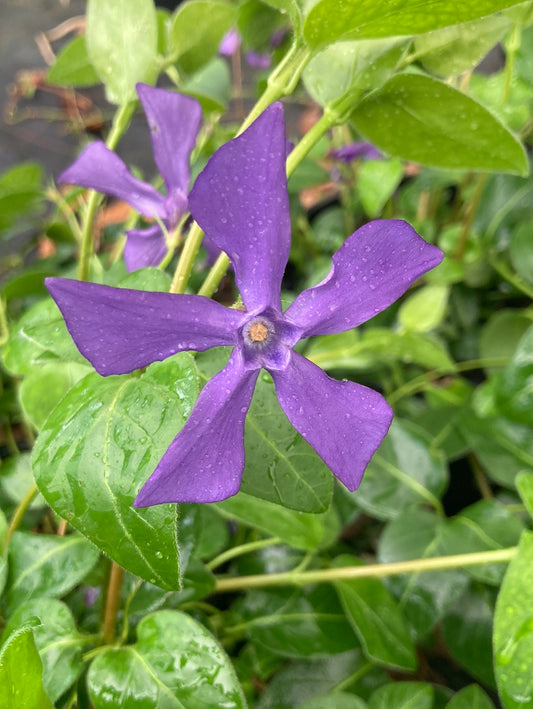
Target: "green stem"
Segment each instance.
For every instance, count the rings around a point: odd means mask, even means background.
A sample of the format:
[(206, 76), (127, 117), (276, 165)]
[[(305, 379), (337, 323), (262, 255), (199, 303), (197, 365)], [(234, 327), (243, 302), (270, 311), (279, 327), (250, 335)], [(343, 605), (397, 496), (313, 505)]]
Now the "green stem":
[(371, 564), (364, 566), (354, 566), (297, 572), (293, 571), (261, 575), (254, 575), (232, 578), (218, 578), (215, 589), (217, 593), (238, 591), (253, 588), (289, 585), (302, 586), (312, 584), (364, 578), (382, 578), (397, 575), (467, 567), (491, 563), (506, 563), (512, 560), (516, 554), (518, 546), (505, 549), (490, 551), (419, 559), (383, 564)]
[(202, 295), (207, 297), (211, 297), (217, 289), (229, 266), (230, 261), (227, 255), (223, 252), (221, 252), (215, 263), (211, 268), (204, 282), (198, 292), (198, 295)]
[(505, 280), (532, 300), (533, 298), (533, 289), (506, 265), (499, 260), (498, 256), (489, 254), (489, 263)]
[(461, 260), (468, 244), (468, 240), (471, 230), (473, 221), (479, 207), (481, 199), (488, 177), (488, 173), (483, 173), (477, 177), (474, 193), (468, 204), (457, 246), (452, 257), (456, 260)]
[(301, 139), (288, 156), (287, 161), (287, 176), (290, 176), (316, 143), (325, 135), (330, 128), (338, 122), (338, 115), (326, 108), (322, 116)]
[(206, 564), (206, 569), (211, 570), (234, 558), (269, 546), (273, 546), (281, 543), (281, 539), (274, 537), (267, 539), (263, 539), (251, 542), (234, 547), (222, 553), (216, 557), (210, 562)]
[(10, 541), (13, 534), (19, 527), (25, 514), (34, 498), (36, 497), (39, 491), (37, 486), (34, 482), (30, 487), (17, 507), (10, 522), (4, 541), (3, 548), (4, 553), (7, 549)]
[[(94, 221), (102, 196), (101, 194), (93, 190), (89, 190), (88, 196), (81, 233), (81, 240), (80, 255), (78, 267), (78, 279), (84, 281), (88, 280), (90, 276), (90, 264), (93, 251), (93, 229)], [(114, 150), (124, 132), (126, 131), (134, 111), (136, 105), (136, 101), (132, 101), (128, 103), (120, 106), (114, 117), (112, 126), (106, 142), (107, 148)]]

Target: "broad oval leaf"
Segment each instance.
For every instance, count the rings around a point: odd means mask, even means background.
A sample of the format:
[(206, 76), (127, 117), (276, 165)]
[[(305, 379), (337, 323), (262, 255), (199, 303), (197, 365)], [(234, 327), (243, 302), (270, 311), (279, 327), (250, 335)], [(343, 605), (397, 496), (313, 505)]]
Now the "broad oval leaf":
[(245, 709), (246, 702), (228, 657), (215, 639), (204, 627), (184, 613), (166, 610), (157, 612), (145, 617), (137, 627), (137, 644), (103, 651), (91, 665), (88, 675), (88, 685), (90, 697), (95, 709), (114, 709), (118, 706), (125, 707), (152, 707), (156, 709), (217, 709), (222, 706), (228, 709)]
[(307, 14), (303, 30), (306, 41), (313, 48), (341, 40), (419, 34), (440, 28), (465, 22), (494, 13), (502, 9), (518, 4), (515, 0), (464, 0), (459, 4), (452, 0), (432, 0), (422, 3), (418, 0), (362, 0), (340, 3), (336, 0), (319, 0)]
[(86, 38), (89, 57), (96, 71), (106, 88), (107, 97), (111, 102), (122, 105), (136, 98), (135, 87), (136, 82), (154, 83), (157, 76), (157, 20), (153, 0), (89, 0), (87, 6), (87, 27)]
[(358, 130), (365, 138), (384, 151), (392, 155), (434, 167), (506, 172), (522, 175), (528, 175), (528, 161), (523, 147), (511, 132), (483, 106), (459, 91), (430, 77), (413, 74), (401, 74), (393, 77), (380, 88), (361, 101), (351, 116)]
[(162, 455), (185, 421), (194, 403), (198, 389), (196, 370), (192, 357), (185, 352), (161, 362), (154, 363), (139, 377), (133, 375), (103, 378), (95, 373), (86, 377), (68, 393), (48, 418), (34, 449), (34, 475), (41, 491), (53, 509), (66, 519), (119, 564), (148, 581), (167, 589), (178, 589), (180, 584), (180, 558), (177, 537), (177, 507), (173, 505), (160, 505), (144, 509), (133, 509), (132, 503), (141, 486), (153, 471)]
[(446, 706), (446, 709), (494, 709), (494, 705), (485, 692), (477, 685), (472, 684), (458, 692), (454, 696)]
[(517, 555), (510, 563), (499, 593), (494, 620), (494, 638), (495, 670), (500, 696), (506, 709), (525, 709), (533, 706), (533, 532), (523, 532)]
[(368, 705), (369, 709), (412, 709), (433, 709), (434, 691), (432, 685), (420, 682), (397, 682), (393, 684), (387, 684), (377, 689), (371, 697)]
[[(52, 704), (44, 689), (42, 681), (42, 663), (36, 648), (31, 627), (15, 633), (7, 640), (0, 653), (0, 706), (10, 709), (54, 709)], [(20, 673), (23, 669), (23, 679)]]

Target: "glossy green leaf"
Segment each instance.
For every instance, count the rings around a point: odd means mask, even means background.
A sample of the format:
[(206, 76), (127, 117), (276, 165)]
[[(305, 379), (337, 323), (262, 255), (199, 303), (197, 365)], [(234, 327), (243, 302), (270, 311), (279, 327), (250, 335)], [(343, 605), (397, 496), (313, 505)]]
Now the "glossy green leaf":
[(47, 298), (29, 309), (11, 329), (9, 338), (2, 352), (3, 362), (8, 371), (15, 375), (24, 375), (31, 374), (35, 367), (51, 360), (59, 359), (81, 363), (87, 362), (80, 354), (74, 344), (67, 330), (59, 309), (51, 298)]
[[(415, 671), (417, 664), (416, 656), (407, 625), (397, 604), (380, 580), (372, 578), (337, 580), (334, 584), (351, 625), (358, 636), (370, 660), (381, 665)], [(335, 559), (333, 566), (337, 568), (345, 566), (362, 565), (361, 560), (349, 555), (343, 555)]]
[(398, 313), (398, 319), (400, 323), (407, 331), (424, 332), (432, 330), (440, 325), (444, 318), (448, 302), (449, 292), (449, 288), (444, 285), (427, 285), (420, 288), (403, 302)]
[(8, 579), (5, 594), (5, 603), (11, 609), (25, 601), (37, 597), (60, 597), (78, 585), (97, 562), (99, 554), (97, 549), (80, 535), (74, 534), (63, 537), (53, 535), (35, 534), (24, 532), (16, 532), (11, 538), (8, 551), (9, 565)]
[[(405, 618), (418, 637), (422, 638), (440, 621), (449, 609), (456, 606), (468, 582), (468, 577), (465, 571), (458, 569), (452, 569), (393, 577), (387, 581), (387, 585), (397, 598)], [(405, 511), (387, 524), (379, 540), (378, 559), (381, 563), (387, 563), (438, 556), (442, 554), (439, 535), (444, 522), (434, 512), (421, 508), (405, 509)]]
[(38, 206), (43, 187), (42, 185), (43, 177), (42, 167), (36, 163), (21, 163), (6, 171), (0, 176), (0, 232), (8, 228), (19, 218), (34, 212)]
[(371, 160), (364, 162), (358, 173), (357, 180), (357, 191), (366, 214), (370, 217), (374, 218), (378, 216), (387, 202), (393, 195), (401, 180), (404, 172), (402, 162), (396, 159), (387, 160)]
[(28, 421), (33, 424), (36, 429), (40, 429), (49, 414), (65, 394), (82, 378), (94, 370), (88, 365), (71, 362), (63, 362), (53, 361), (34, 369), (22, 382), (19, 389), (19, 397), (22, 409)]
[(505, 126), (480, 104), (452, 87), (428, 77), (416, 74), (402, 74), (393, 77), (377, 91), (371, 94), (360, 103), (351, 116), (358, 130), (364, 137), (386, 153), (434, 167), (507, 172), (527, 176), (528, 164), (523, 146)]
[(87, 25), (86, 38), (89, 57), (96, 71), (106, 88), (107, 97), (111, 102), (122, 105), (136, 98), (135, 86), (136, 82), (154, 83), (157, 76), (157, 20), (153, 0), (114, 0), (110, 3), (106, 0), (89, 0), (87, 7)]
[(525, 531), (521, 539), (517, 555), (510, 563), (498, 597), (494, 621), (494, 641), (495, 671), (500, 696), (506, 709), (524, 709), (533, 707), (533, 534)]
[(372, 327), (361, 334), (355, 329), (336, 335), (330, 335), (313, 338), (306, 352), (308, 358), (323, 369), (359, 370), (374, 367), (378, 364), (399, 361), (414, 363), (429, 369), (448, 369), (453, 372), (454, 365), (442, 343), (430, 334), (415, 332), (399, 332), (384, 328)]
[(46, 598), (36, 598), (20, 605), (10, 618), (3, 632), (2, 640), (6, 640), (10, 635), (33, 619), (37, 619), (41, 623), (33, 628), (34, 641), (42, 662), (42, 672), (44, 689), (52, 701), (56, 701), (74, 682), (81, 673), (83, 667), (81, 654), (83, 637), (77, 632), (75, 622), (69, 609), (63, 602)]
[(444, 76), (460, 73), (474, 67), (495, 44), (500, 41), (511, 25), (510, 19), (502, 15), (489, 15), (488, 17), (448, 27), (417, 36), (414, 41), (414, 51), (416, 56), (420, 58), (425, 68), (431, 72)]
[(229, 545), (229, 533), (227, 521), (218, 514), (214, 505), (196, 504), (181, 504), (179, 508), (180, 530), (180, 557), (185, 567), (191, 557), (202, 559), (211, 558), (218, 554)]
[[(4, 709), (54, 709), (52, 704), (44, 689), (42, 682), (42, 663), (35, 645), (31, 628), (25, 628), (11, 636), (0, 651), (0, 705)], [(23, 669), (23, 677), (20, 675)]]
[(313, 698), (299, 705), (296, 709), (366, 709), (367, 706), (365, 702), (357, 696), (343, 692), (331, 692), (333, 693)]
[[(0, 478), (0, 488), (9, 500), (15, 505), (20, 503), (34, 482), (31, 463), (31, 455), (28, 451), (17, 456), (8, 459), (2, 463)], [(41, 494), (39, 494), (31, 501), (29, 509), (41, 509), (47, 505)]]
[(389, 39), (385, 40), (366, 40), (355, 42), (341, 42), (327, 47), (313, 56), (303, 72), (303, 82), (311, 97), (324, 107), (338, 98), (352, 94), (356, 97), (361, 91), (379, 87), (391, 76), (404, 51), (406, 44), (406, 40)]
[(380, 519), (393, 519), (409, 506), (427, 504), (437, 508), (439, 504), (438, 500), (447, 486), (447, 473), (445, 465), (441, 457), (430, 449), (430, 437), (422, 430), (409, 422), (396, 418), (393, 422), (388, 434), (367, 468), (361, 486), (351, 497), (357, 505), (370, 514)]
[(137, 644), (104, 651), (93, 661), (88, 674), (88, 685), (90, 697), (95, 709), (115, 709), (119, 706), (129, 709), (135, 707), (148, 707), (155, 709), (190, 709), (226, 707), (230, 709), (245, 709), (246, 703), (230, 662), (219, 644), (202, 625), (183, 613), (172, 611), (159, 611), (144, 618), (137, 627)]
[(407, 709), (432, 709), (433, 705), (434, 693), (433, 687), (429, 684), (418, 682), (399, 682), (394, 684), (387, 684), (377, 689), (371, 697), (368, 705), (368, 709)]
[[(471, 505), (446, 523), (440, 534), (442, 547), (445, 554), (455, 554), (490, 551), (514, 546), (518, 541), (524, 526), (517, 517), (511, 514), (503, 504), (493, 499), (485, 499)], [(499, 585), (505, 571), (505, 566), (501, 564), (486, 565), (468, 567), (467, 571), (473, 577), (490, 584)]]
[(447, 705), (445, 709), (494, 709), (494, 705), (485, 692), (477, 685), (470, 685), (457, 693)]
[(494, 593), (492, 589), (473, 581), (457, 601), (448, 611), (441, 623), (444, 640), (453, 659), (474, 677), (490, 688), (495, 688), (495, 682), (493, 670), (492, 634), (494, 608)]
[(72, 87), (89, 86), (99, 83), (100, 79), (89, 58), (85, 36), (82, 35), (75, 38), (62, 49), (48, 73), (47, 79), (49, 83)]
[(173, 438), (183, 425), (194, 403), (198, 389), (196, 369), (190, 354), (182, 353), (161, 362), (154, 363), (139, 377), (133, 375), (103, 378), (95, 374), (86, 377), (68, 393), (48, 418), (34, 449), (34, 475), (41, 491), (53, 509), (77, 528), (120, 565), (147, 580), (164, 588), (177, 589), (180, 584), (180, 563), (177, 536), (177, 509), (175, 505), (159, 505), (144, 509), (136, 509), (131, 505), (141, 486), (151, 474)]
[(191, 74), (199, 69), (215, 56), (224, 34), (236, 23), (237, 17), (236, 8), (219, 0), (197, 0), (182, 5), (175, 13), (171, 29), (171, 46), (170, 53), (173, 58), (178, 59), (179, 65), (185, 72)]
[(358, 646), (357, 638), (347, 624), (347, 618), (332, 588), (328, 585), (322, 584), (310, 590), (290, 589), (277, 589), (265, 591), (251, 591), (235, 605), (234, 611), (240, 620), (237, 626), (243, 625), (250, 640), (261, 644), (272, 652), (287, 657), (318, 657), (340, 653)]
[(311, 551), (321, 547), (335, 540), (339, 525), (332, 510), (322, 514), (312, 514), (300, 512), (240, 492), (235, 496), (215, 506), (225, 515), (279, 538), (285, 543), (292, 547)]
[(495, 384), (495, 396), (498, 409), (508, 418), (519, 423), (533, 424), (533, 326), (530, 326), (518, 343), (517, 349)]
[(268, 375), (260, 374), (250, 409), (246, 419), (245, 434), (245, 451), (246, 459), (241, 490), (246, 493), (299, 511), (316, 513), (325, 511), (328, 507), (331, 499), (333, 480), (332, 474), (310, 445), (294, 429), (279, 406), (272, 381)]
[(452, 0), (434, 0), (430, 3), (420, 4), (419, 0), (360, 0), (356, 3), (346, 3), (340, 4), (335, 0), (319, 0), (307, 14), (304, 26), (304, 36), (310, 46), (315, 47), (341, 40), (356, 39), (367, 37), (383, 37), (419, 34), (440, 28), (465, 22), (494, 13), (504, 8), (517, 4), (515, 0), (465, 0), (459, 5)]

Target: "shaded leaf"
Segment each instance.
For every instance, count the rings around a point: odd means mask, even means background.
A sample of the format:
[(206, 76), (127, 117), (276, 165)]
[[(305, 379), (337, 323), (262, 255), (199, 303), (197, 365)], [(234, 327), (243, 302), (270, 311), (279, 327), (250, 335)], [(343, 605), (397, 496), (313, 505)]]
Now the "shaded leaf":
[[(10, 636), (0, 652), (0, 706), (6, 709), (54, 709), (52, 704), (44, 689), (42, 682), (42, 663), (36, 648), (31, 628), (26, 628)], [(24, 672), (24, 676), (22, 681), (21, 674), (22, 667)]]
[(84, 86), (91, 86), (100, 82), (99, 76), (95, 70), (89, 58), (85, 36), (82, 35), (75, 38), (62, 49), (48, 73), (47, 79), (49, 83), (75, 87)]

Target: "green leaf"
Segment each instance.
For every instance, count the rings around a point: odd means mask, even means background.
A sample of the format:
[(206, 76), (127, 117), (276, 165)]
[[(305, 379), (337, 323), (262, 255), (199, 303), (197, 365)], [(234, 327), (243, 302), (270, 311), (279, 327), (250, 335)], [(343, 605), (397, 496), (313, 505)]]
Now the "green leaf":
[(17, 165), (6, 171), (0, 177), (0, 232), (7, 229), (19, 218), (35, 211), (39, 204), (39, 199), (42, 194), (42, 184), (43, 176), (42, 167), (36, 163), (27, 163)]
[(434, 693), (433, 687), (429, 684), (418, 682), (398, 682), (393, 684), (387, 684), (377, 689), (371, 697), (368, 706), (369, 709), (408, 709), (432, 709), (433, 705)]
[(357, 646), (357, 639), (347, 626), (344, 612), (331, 587), (324, 585), (319, 585), (311, 590), (303, 589), (256, 591), (248, 592), (244, 598), (237, 602), (233, 609), (240, 621), (237, 627), (243, 624), (249, 638), (254, 642), (260, 643), (270, 651), (285, 657), (302, 657), (323, 656), (340, 653)]
[[(480, 358), (511, 357), (514, 353), (521, 338), (531, 324), (531, 320), (523, 312), (518, 310), (505, 309), (494, 312), (483, 326), (481, 330), (479, 344)], [(500, 371), (499, 367), (496, 371)]]
[(180, 92), (196, 98), (201, 105), (204, 112), (217, 112), (222, 113), (226, 110), (231, 94), (231, 77), (227, 62), (220, 58), (215, 58), (192, 76), (190, 80), (184, 83), (180, 87)]
[(246, 459), (241, 490), (248, 494), (298, 511), (317, 513), (325, 511), (328, 507), (331, 499), (333, 480), (332, 474), (313, 449), (290, 424), (278, 403), (273, 384), (268, 374), (261, 374), (258, 379), (251, 406), (246, 419), (245, 432), (245, 451)]
[(533, 424), (533, 326), (530, 326), (519, 342), (516, 351), (501, 374), (496, 380), (494, 391), (497, 406), (500, 412), (508, 418), (519, 423)]
[[(493, 499), (485, 499), (471, 505), (446, 523), (441, 532), (441, 543), (445, 554), (455, 554), (481, 552), (506, 548), (517, 544), (524, 526), (518, 518), (511, 514), (503, 504)], [(501, 581), (506, 568), (501, 564), (484, 565), (468, 567), (467, 571), (472, 577), (490, 584), (498, 585)]]
[[(334, 584), (351, 625), (358, 636), (369, 659), (378, 664), (408, 670), (415, 670), (417, 666), (416, 656), (406, 623), (396, 602), (380, 580), (372, 578), (337, 580)], [(345, 566), (362, 565), (361, 561), (355, 557), (346, 554), (336, 558), (332, 564), (336, 569)]]
[[(403, 615), (418, 637), (423, 638), (443, 617), (449, 609), (455, 607), (468, 582), (468, 577), (465, 571), (459, 569), (453, 570), (418, 573), (390, 578), (387, 585), (399, 600)], [(387, 524), (379, 540), (378, 559), (381, 563), (387, 563), (438, 556), (442, 554), (439, 536), (444, 521), (429, 510), (420, 508), (407, 508), (403, 513)]]
[(47, 79), (50, 84), (57, 84), (63, 86), (81, 87), (86, 86), (91, 86), (100, 82), (99, 76), (95, 70), (89, 58), (85, 35), (82, 35), (75, 38), (62, 49), (48, 73)]
[[(13, 504), (19, 504), (34, 482), (31, 464), (31, 454), (26, 452), (8, 459), (2, 463), (0, 478), (0, 489)], [(31, 501), (29, 509), (41, 509), (46, 506), (46, 503), (40, 494)], [(2, 539), (0, 534), (0, 549)]]
[(7, 553), (1, 551), (4, 549), (6, 534), (7, 534), (8, 526), (5, 516), (0, 508), (0, 599), (2, 596), (7, 578), (8, 569), (7, 558)]
[(516, 485), (521, 498), (530, 516), (533, 517), (533, 473), (522, 472), (517, 475), (516, 480)]
[(504, 35), (511, 26), (510, 20), (502, 15), (490, 15), (484, 18), (465, 23), (455, 25), (418, 36), (414, 41), (414, 48), (416, 57), (421, 59), (424, 66), (428, 71), (444, 76), (461, 73), (474, 67), (485, 55)]
[(246, 704), (229, 659), (218, 643), (202, 625), (183, 613), (168, 610), (156, 612), (144, 618), (137, 627), (138, 640), (136, 644), (102, 652), (94, 661), (90, 667), (87, 680), (90, 697), (95, 709), (114, 709), (118, 706), (127, 707), (149, 707), (155, 709), (197, 709), (201, 707), (226, 707), (230, 709), (245, 709)]
[(87, 5), (87, 25), (86, 38), (89, 57), (98, 75), (105, 85), (107, 97), (112, 103), (123, 105), (136, 98), (135, 86), (136, 82), (154, 83), (157, 76), (157, 20), (153, 0), (90, 0)]
[(470, 685), (457, 693), (447, 705), (445, 709), (494, 709), (494, 705), (485, 692), (477, 685)]
[(269, 534), (278, 537), (286, 544), (294, 548), (312, 551), (334, 541), (339, 530), (339, 526), (332, 509), (323, 514), (312, 514), (300, 512), (239, 492), (236, 496), (217, 504), (216, 508), (223, 514)]
[(530, 224), (521, 224), (512, 234), (509, 252), (511, 262), (517, 274), (525, 281), (531, 285), (533, 282), (533, 230)]
[(525, 709), (533, 706), (533, 532), (524, 532), (522, 536), (516, 557), (511, 561), (502, 584), (496, 607), (494, 622), (494, 638), (495, 670), (499, 693), (506, 709)]
[(336, 691), (329, 694), (316, 697), (298, 705), (297, 709), (366, 709), (367, 705), (357, 696), (343, 692)]
[(441, 457), (430, 449), (431, 438), (421, 429), (406, 421), (396, 418), (382, 444), (368, 466), (360, 488), (349, 495), (357, 505), (370, 514), (380, 519), (392, 519), (398, 516), (404, 509), (415, 504), (429, 504), (436, 508), (440, 507), (439, 498), (447, 486), (447, 473), (445, 465)]
[(84, 637), (77, 632), (75, 623), (69, 608), (63, 603), (53, 599), (37, 598), (21, 604), (10, 618), (3, 632), (3, 640), (33, 619), (38, 619), (41, 623), (33, 628), (34, 641), (42, 662), (43, 685), (46, 692), (52, 701), (56, 701), (75, 681), (81, 673), (83, 667), (82, 663), (81, 648)]
[(66, 393), (82, 378), (93, 371), (90, 366), (73, 362), (65, 362), (53, 361), (33, 370), (22, 382), (19, 389), (19, 396), (22, 409), (27, 419), (37, 430), (41, 429), (42, 425), (49, 414)]
[(80, 535), (74, 534), (63, 537), (53, 535), (35, 534), (24, 532), (15, 532), (11, 538), (8, 549), (9, 571), (5, 595), (5, 603), (11, 610), (23, 602), (36, 597), (60, 597), (78, 585), (97, 562), (99, 554), (97, 549)]
[(35, 645), (31, 628), (25, 628), (11, 636), (0, 651), (0, 705), (5, 709), (54, 709), (52, 704), (44, 689), (42, 682), (42, 664)]
[(313, 48), (341, 40), (419, 34), (451, 25), (455, 25), (488, 15), (516, 4), (516, 0), (464, 0), (459, 5), (452, 0), (433, 0), (422, 4), (417, 0), (360, 0), (356, 3), (347, 3), (339, 4), (337, 0), (319, 0), (308, 13), (304, 25), (304, 36), (308, 44)]
[(67, 330), (62, 315), (54, 302), (51, 298), (47, 298), (29, 309), (11, 329), (9, 339), (4, 348), (2, 353), (4, 365), (9, 372), (17, 376), (31, 374), (37, 366), (47, 361), (60, 359), (73, 362), (86, 363), (85, 359), (81, 356), (74, 344)]
[(401, 74), (393, 77), (377, 91), (372, 93), (357, 106), (351, 117), (360, 133), (367, 139), (386, 153), (434, 167), (506, 172), (522, 175), (528, 175), (528, 162), (522, 145), (504, 125), (480, 104), (452, 87), (428, 77), (414, 74)]
[(395, 192), (403, 176), (403, 166), (400, 160), (394, 159), (387, 160), (371, 160), (364, 162), (358, 173), (356, 187), (364, 209), (368, 216), (374, 218), (378, 216), (387, 202)]
[(448, 286), (442, 285), (427, 285), (420, 288), (403, 302), (398, 312), (398, 318), (400, 325), (408, 331), (415, 332), (426, 332), (434, 329), (440, 325), (444, 318), (447, 307), (449, 294), (449, 290)]
[(145, 579), (166, 589), (177, 589), (180, 585), (180, 558), (177, 537), (177, 509), (175, 505), (159, 505), (144, 509), (133, 509), (132, 503), (142, 485), (152, 473), (169, 444), (183, 425), (193, 406), (198, 390), (196, 369), (192, 357), (185, 352), (149, 366), (144, 374), (102, 378), (96, 374), (87, 376), (67, 394), (48, 418), (34, 449), (34, 475), (41, 491), (53, 509), (78, 529), (120, 565)]
[(196, 0), (182, 5), (175, 13), (171, 29), (171, 44), (170, 53), (174, 59), (178, 59), (180, 68), (188, 74), (192, 74), (203, 66), (216, 55), (221, 41), (225, 33), (237, 22), (237, 8), (218, 0)]

